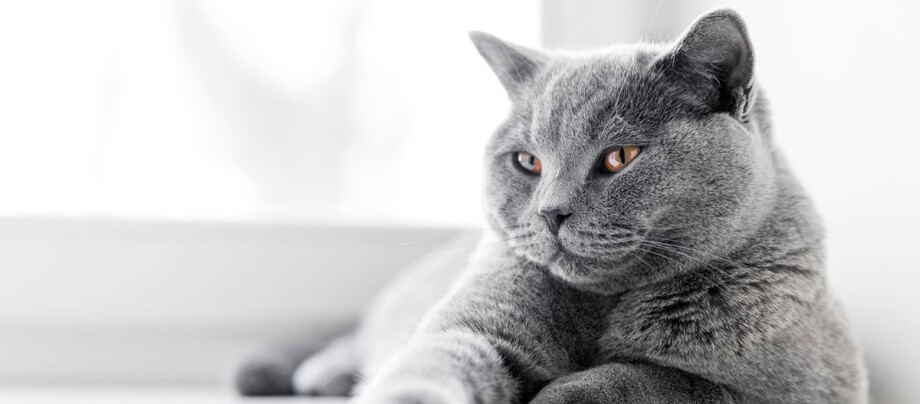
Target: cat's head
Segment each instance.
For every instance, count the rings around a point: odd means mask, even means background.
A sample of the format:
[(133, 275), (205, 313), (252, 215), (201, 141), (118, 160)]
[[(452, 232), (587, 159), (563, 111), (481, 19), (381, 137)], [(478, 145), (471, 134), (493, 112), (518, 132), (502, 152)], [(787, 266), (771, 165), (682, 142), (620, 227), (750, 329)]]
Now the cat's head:
[(743, 20), (732, 10), (720, 9), (701, 16), (674, 44), (622, 46), (584, 54), (562, 54), (527, 49), (482, 33), (471, 33), (472, 40), (507, 90), (513, 105), (509, 118), (497, 129), (488, 147), (486, 204), (489, 223), (520, 256), (543, 266), (561, 278), (588, 291), (612, 292), (691, 268), (716, 263), (748, 238), (767, 214), (775, 198), (775, 171), (766, 110), (753, 82), (753, 50)]

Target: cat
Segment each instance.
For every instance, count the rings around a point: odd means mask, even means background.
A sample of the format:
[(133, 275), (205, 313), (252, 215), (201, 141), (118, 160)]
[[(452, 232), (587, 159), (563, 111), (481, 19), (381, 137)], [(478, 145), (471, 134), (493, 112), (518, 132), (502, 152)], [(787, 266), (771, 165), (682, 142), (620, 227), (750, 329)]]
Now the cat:
[[(755, 82), (753, 49), (743, 19), (732, 9), (718, 9), (702, 15), (673, 44), (639, 44), (577, 54), (533, 50), (474, 31), (472, 40), (513, 101), (510, 115), (495, 132), (485, 152), (487, 230), (478, 242), (464, 240), (423, 262), (391, 286), (371, 309), (355, 333), (339, 339), (301, 365), (287, 383), (300, 393), (348, 394), (354, 374), (364, 378), (355, 391), (354, 403), (867, 403), (867, 384), (863, 363), (841, 309), (829, 293), (824, 276), (821, 222), (773, 142), (767, 100)], [(254, 385), (254, 366), (238, 380)]]

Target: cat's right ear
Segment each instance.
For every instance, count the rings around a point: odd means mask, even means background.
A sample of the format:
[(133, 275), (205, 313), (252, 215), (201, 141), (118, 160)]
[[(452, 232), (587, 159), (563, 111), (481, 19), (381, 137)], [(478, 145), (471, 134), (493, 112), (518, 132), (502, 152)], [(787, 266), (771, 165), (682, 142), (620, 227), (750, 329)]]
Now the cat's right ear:
[(504, 41), (487, 33), (472, 31), (469, 35), (474, 45), (498, 77), (513, 101), (518, 100), (539, 71), (547, 62), (548, 56), (538, 51)]
[(744, 117), (752, 107), (755, 96), (753, 50), (744, 21), (736, 11), (726, 8), (714, 10), (699, 17), (677, 42), (672, 50), (657, 60), (653, 67), (663, 72), (681, 88), (688, 99), (693, 100), (703, 109), (712, 112), (727, 112), (739, 118)]

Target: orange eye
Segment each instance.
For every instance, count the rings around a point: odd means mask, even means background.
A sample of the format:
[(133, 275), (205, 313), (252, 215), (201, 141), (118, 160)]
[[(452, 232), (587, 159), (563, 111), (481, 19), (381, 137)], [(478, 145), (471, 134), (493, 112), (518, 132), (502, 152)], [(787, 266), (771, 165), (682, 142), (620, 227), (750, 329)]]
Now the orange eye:
[(617, 147), (608, 152), (608, 153), (604, 158), (604, 167), (608, 173), (615, 173), (621, 170), (638, 156), (640, 149), (638, 146), (624, 146), (620, 147)]
[(535, 175), (539, 175), (542, 170), (542, 164), (540, 160), (535, 156), (527, 152), (516, 152), (515, 160), (519, 167), (527, 172)]

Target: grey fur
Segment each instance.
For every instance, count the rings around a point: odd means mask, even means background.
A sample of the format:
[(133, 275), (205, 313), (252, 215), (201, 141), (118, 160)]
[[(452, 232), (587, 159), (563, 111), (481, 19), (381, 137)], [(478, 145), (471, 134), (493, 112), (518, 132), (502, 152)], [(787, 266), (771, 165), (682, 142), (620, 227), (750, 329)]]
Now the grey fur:
[[(451, 292), (426, 315), (409, 340), (380, 367), (363, 367), (368, 377), (354, 401), (368, 403), (866, 403), (865, 372), (844, 317), (827, 290), (823, 266), (822, 229), (816, 213), (773, 143), (766, 99), (754, 84), (753, 53), (743, 21), (734, 11), (723, 9), (704, 14), (675, 44), (624, 46), (578, 55), (537, 52), (476, 32), (471, 37), (514, 100), (509, 118), (499, 127), (487, 149), (487, 215), (491, 228)], [(601, 155), (615, 145), (643, 145), (635, 161), (617, 174), (601, 174), (596, 168)], [(511, 154), (527, 150), (543, 160), (543, 174), (533, 177), (516, 168)], [(539, 212), (559, 208), (571, 214), (555, 235)], [(401, 289), (405, 299), (411, 299), (412, 289)]]

